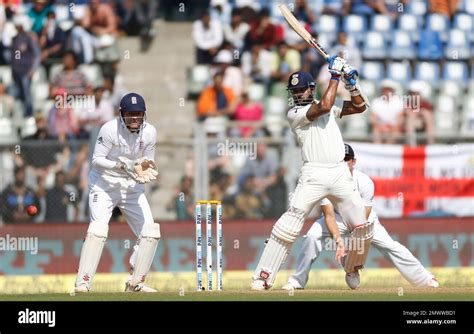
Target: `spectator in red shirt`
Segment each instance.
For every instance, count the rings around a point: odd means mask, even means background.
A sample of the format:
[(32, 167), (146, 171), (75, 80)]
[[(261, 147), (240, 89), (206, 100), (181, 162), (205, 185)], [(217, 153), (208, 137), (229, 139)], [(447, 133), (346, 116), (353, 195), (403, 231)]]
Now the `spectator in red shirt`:
[(269, 49), (277, 44), (279, 40), (277, 28), (271, 21), (270, 13), (268, 9), (264, 8), (260, 12), (257, 20), (251, 23), (250, 30), (247, 35), (246, 41), (247, 45), (246, 49), (250, 49), (255, 44), (262, 44), (267, 49)]

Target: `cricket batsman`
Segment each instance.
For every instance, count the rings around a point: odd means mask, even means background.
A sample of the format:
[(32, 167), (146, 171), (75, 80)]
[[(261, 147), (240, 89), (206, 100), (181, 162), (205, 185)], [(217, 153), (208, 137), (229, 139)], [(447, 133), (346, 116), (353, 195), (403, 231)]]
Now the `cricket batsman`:
[[(316, 85), (311, 75), (305, 72), (296, 72), (290, 75), (287, 88), (295, 105), (286, 113), (289, 124), (301, 148), (303, 164), (297, 185), (287, 211), (278, 220), (273, 227), (271, 234), (252, 278), (251, 290), (265, 290), (271, 287), (294, 242), (302, 229), (305, 219), (316, 204), (326, 197), (336, 204), (343, 219), (348, 222), (349, 228), (354, 237), (362, 240), (364, 246), (369, 244), (373, 224), (367, 223), (363, 202), (359, 193), (356, 189), (350, 170), (344, 161), (345, 151), (344, 143), (336, 119), (343, 116), (361, 113), (368, 109), (368, 101), (359, 87), (357, 71), (342, 58), (334, 55), (328, 58), (328, 67), (331, 77), (328, 87), (320, 101), (313, 99)], [(344, 266), (346, 273), (352, 273), (363, 267), (367, 255), (368, 247), (364, 247), (363, 252), (349, 250), (345, 258)], [(343, 102), (342, 108), (334, 106), (338, 86), (341, 79), (351, 96), (351, 100)]]
[[(406, 280), (416, 287), (427, 287), (438, 288), (439, 284), (433, 274), (426, 270), (419, 260), (404, 246), (398, 242), (393, 240), (380, 222), (373, 207), (374, 184), (370, 177), (354, 168), (356, 160), (354, 151), (350, 145), (345, 144), (346, 151), (345, 160), (353, 176), (357, 189), (364, 202), (367, 220), (374, 224), (372, 245), (382, 253), (398, 270)], [(308, 281), (308, 277), (311, 266), (318, 256), (322, 249), (322, 240), (335, 233), (328, 228), (335, 223), (342, 236), (349, 237), (350, 229), (337, 210), (328, 199), (323, 199), (320, 204), (321, 217), (313, 224), (304, 238), (301, 250), (297, 258), (296, 271), (282, 288), (283, 290), (303, 289)], [(359, 271), (352, 273), (346, 273), (346, 283), (352, 289), (356, 289), (360, 284)]]
[(156, 131), (155, 127), (146, 122), (146, 109), (143, 97), (135, 93), (129, 93), (122, 97), (119, 108), (119, 117), (104, 124), (100, 129), (93, 154), (91, 170), (89, 176), (89, 200), (90, 222), (81, 252), (78, 272), (74, 292), (87, 292), (91, 290), (91, 284), (97, 268), (108, 233), (108, 226), (114, 207), (118, 207), (126, 218), (128, 224), (138, 239), (130, 260), (131, 272), (129, 279), (126, 283), (125, 292), (156, 292), (156, 290), (145, 285), (144, 280), (150, 269), (160, 237), (160, 225), (154, 222), (151, 210), (144, 192), (144, 184), (156, 179), (158, 172), (154, 162), (156, 138)]

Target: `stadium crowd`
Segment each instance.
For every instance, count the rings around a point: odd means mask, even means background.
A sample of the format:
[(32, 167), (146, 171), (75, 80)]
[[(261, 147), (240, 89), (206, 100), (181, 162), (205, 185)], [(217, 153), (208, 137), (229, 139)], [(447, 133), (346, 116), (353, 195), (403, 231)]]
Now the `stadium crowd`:
[[(123, 35), (137, 36), (141, 39), (141, 52), (147, 52), (155, 34), (152, 24), (157, 12), (158, 0), (135, 1), (131, 0), (117, 1), (83, 0), (77, 1), (55, 0), (11, 0), (0, 2), (0, 140), (3, 145), (16, 144), (13, 149), (12, 180), (6, 175), (2, 176), (3, 185), (0, 196), (0, 214), (4, 223), (86, 220), (87, 177), (91, 152), (89, 143), (94, 142), (101, 125), (115, 117), (120, 99), (125, 92), (118, 67), (121, 57), (117, 41)], [(36, 215), (28, 215), (28, 208), (33, 204), (40, 212)]]

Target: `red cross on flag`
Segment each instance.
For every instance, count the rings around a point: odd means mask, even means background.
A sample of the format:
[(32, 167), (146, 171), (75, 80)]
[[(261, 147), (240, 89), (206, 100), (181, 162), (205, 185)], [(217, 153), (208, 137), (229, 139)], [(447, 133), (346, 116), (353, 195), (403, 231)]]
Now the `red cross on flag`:
[(428, 214), (446, 214), (458, 216), (474, 216), (474, 144), (436, 145), (411, 147), (400, 145), (381, 145), (362, 143), (350, 143), (354, 150), (357, 161), (355, 168), (369, 175), (375, 183), (375, 193), (374, 206), (379, 217), (397, 217)]

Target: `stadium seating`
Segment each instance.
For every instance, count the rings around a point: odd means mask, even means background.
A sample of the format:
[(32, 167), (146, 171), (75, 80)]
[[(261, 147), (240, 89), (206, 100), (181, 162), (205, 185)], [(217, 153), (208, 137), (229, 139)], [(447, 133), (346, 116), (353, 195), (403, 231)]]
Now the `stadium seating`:
[(463, 89), (456, 81), (447, 80), (442, 82), (439, 89), (442, 93), (447, 95), (453, 98), (458, 102), (461, 103), (464, 94)]
[(252, 101), (257, 102), (261, 102), (264, 100), (265, 94), (265, 86), (261, 84), (255, 83), (251, 83), (253, 84), (250, 84), (247, 91), (248, 91), (249, 99)]
[(464, 62), (456, 61), (447, 62), (444, 66), (443, 71), (443, 80), (450, 80), (455, 81), (464, 88), (467, 88), (468, 78), (468, 70), (467, 66)]
[(404, 86), (408, 84), (412, 77), (411, 72), (410, 64), (407, 62), (393, 62), (388, 65), (387, 72), (387, 78), (391, 79), (398, 82)]
[(382, 32), (387, 39), (391, 34), (393, 30), (393, 22), (391, 18), (385, 15), (373, 15), (371, 19), (371, 30), (374, 31)]
[(187, 76), (188, 96), (191, 98), (197, 98), (201, 92), (206, 86), (210, 79), (210, 70), (209, 66), (205, 65), (196, 65), (188, 70)]
[(415, 47), (413, 41), (409, 32), (401, 30), (393, 31), (392, 39), (392, 43), (390, 49), (390, 58), (397, 60), (408, 59), (413, 60), (416, 56)]
[(463, 101), (463, 105), (464, 107), (462, 111), (462, 122), (461, 133), (466, 136), (474, 136), (474, 95), (470, 95)]
[(0, 117), (0, 144), (4, 145), (8, 145), (17, 143), (18, 139), (12, 119), (8, 117)]
[(386, 58), (387, 54), (387, 49), (385, 39), (383, 34), (379, 32), (374, 31), (370, 31), (365, 34), (364, 45), (362, 52), (363, 58), (371, 60), (378, 59), (382, 59)]
[(429, 83), (432, 87), (437, 88), (439, 85), (440, 69), (439, 64), (438, 64), (434, 62), (420, 62), (416, 65), (415, 72), (415, 79), (425, 81)]
[(448, 36), (447, 34), (449, 26), (449, 21), (447, 17), (443, 15), (439, 14), (430, 14), (427, 16), (426, 27), (429, 31), (430, 30), (438, 32), (442, 41), (446, 41), (446, 40)]
[(379, 62), (371, 61), (367, 61), (362, 64), (361, 77), (362, 78), (374, 81), (374, 82), (378, 83), (385, 78), (385, 71), (383, 63)]
[(421, 16), (426, 14), (427, 12), (427, 5), (425, 1), (423, 0), (413, 0), (409, 2), (407, 6), (407, 11), (408, 13)]
[(404, 31), (409, 32), (414, 41), (418, 41), (419, 39), (419, 33), (423, 24), (423, 17), (410, 14), (404, 14), (399, 16), (398, 21), (398, 29)]
[(367, 30), (367, 20), (364, 16), (351, 14), (344, 17), (343, 20), (343, 30), (350, 35), (352, 35), (357, 42), (359, 42), (366, 39), (365, 34)]
[(457, 29), (452, 29), (449, 33), (448, 43), (445, 49), (445, 58), (454, 60), (458, 59), (465, 60), (469, 59), (471, 56), (471, 52), (467, 36), (465, 31)]
[(452, 28), (461, 30), (466, 32), (467, 33), (472, 33), (474, 29), (474, 20), (473, 16), (465, 13), (459, 13), (454, 16)]
[(8, 86), (12, 84), (12, 75), (11, 68), (8, 66), (0, 66), (0, 80), (5, 84), (3, 85)]
[(329, 33), (333, 34), (333, 35), (340, 30), (338, 17), (331, 15), (321, 15), (318, 19), (314, 25), (313, 29), (317, 32), (320, 33)]
[(420, 38), (418, 50), (418, 58), (422, 60), (440, 60), (444, 55), (442, 41), (439, 32), (426, 29), (428, 30), (423, 30), (420, 34)]
[(458, 115), (456, 112), (455, 102), (453, 98), (449, 96), (445, 95), (441, 95), (437, 98), (436, 103), (437, 109), (434, 116), (435, 135), (449, 136), (453, 136), (457, 134), (458, 130)]

